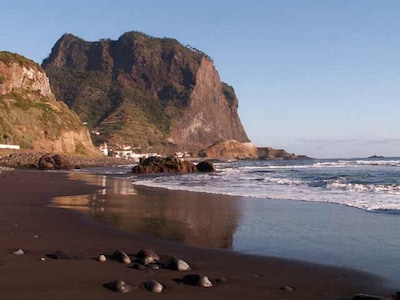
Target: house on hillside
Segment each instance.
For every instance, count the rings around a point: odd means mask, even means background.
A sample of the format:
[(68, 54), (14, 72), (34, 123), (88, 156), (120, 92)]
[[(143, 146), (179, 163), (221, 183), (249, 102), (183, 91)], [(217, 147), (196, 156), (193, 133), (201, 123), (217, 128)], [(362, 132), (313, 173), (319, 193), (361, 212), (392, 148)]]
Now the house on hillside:
[(20, 146), (18, 145), (12, 145), (4, 144), (0, 144), (0, 149), (9, 149), (20, 150)]

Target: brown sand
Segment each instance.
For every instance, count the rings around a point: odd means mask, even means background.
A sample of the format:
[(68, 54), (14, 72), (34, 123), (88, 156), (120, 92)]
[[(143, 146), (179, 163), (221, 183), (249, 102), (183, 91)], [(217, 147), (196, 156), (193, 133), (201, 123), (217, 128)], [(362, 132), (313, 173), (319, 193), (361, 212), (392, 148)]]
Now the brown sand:
[[(15, 171), (0, 174), (0, 299), (116, 299), (122, 297), (140, 299), (319, 299), (341, 299), (360, 293), (389, 295), (395, 291), (386, 291), (379, 279), (372, 276), (354, 271), (281, 259), (242, 255), (231, 251), (202, 249), (150, 238), (146, 236), (126, 233), (89, 221), (82, 214), (69, 210), (47, 206), (52, 197), (58, 196), (86, 194), (94, 191), (97, 187), (66, 179), (66, 174), (31, 171)], [(178, 282), (187, 273), (163, 269), (151, 272), (137, 270), (109, 259), (103, 264), (95, 259), (101, 254), (110, 255), (117, 249), (121, 249), (130, 254), (136, 254), (141, 248), (151, 248), (165, 260), (170, 255), (178, 256), (188, 262), (193, 269), (190, 273), (199, 273), (207, 275), (212, 281), (218, 278), (226, 278), (228, 282), (215, 284), (212, 288), (193, 287)], [(154, 279), (167, 286), (161, 294), (153, 294), (141, 287), (127, 294), (119, 294), (103, 287), (104, 283), (116, 280), (122, 280), (138, 287), (144, 282)], [(55, 260), (45, 255), (53, 254), (59, 249), (77, 257), (77, 260)], [(21, 248), (27, 253), (20, 256), (13, 255), (12, 252)], [(281, 291), (282, 286), (295, 287), (293, 292)]]

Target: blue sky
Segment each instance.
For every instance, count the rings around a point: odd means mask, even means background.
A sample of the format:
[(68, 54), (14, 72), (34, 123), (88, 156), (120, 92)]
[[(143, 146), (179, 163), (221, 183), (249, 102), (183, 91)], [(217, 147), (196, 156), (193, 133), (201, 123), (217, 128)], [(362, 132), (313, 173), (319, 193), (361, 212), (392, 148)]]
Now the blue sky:
[(40, 63), (49, 55), (51, 48), (63, 33), (71, 33), (89, 41), (105, 38), (117, 39), (123, 33), (129, 31), (140, 31), (156, 37), (171, 37), (206, 52), (213, 60), (222, 80), (233, 86), (239, 99), (239, 113), (249, 137), (256, 145), (283, 148), (290, 152), (319, 158), (342, 157), (363, 157), (373, 155), (400, 156), (400, 17), (400, 1), (396, 0), (248, 0), (244, 1), (210, 0), (197, 1), (159, 0), (136, 1), (132, 0), (95, 1), (3, 0), (0, 12), (0, 49), (19, 53)]

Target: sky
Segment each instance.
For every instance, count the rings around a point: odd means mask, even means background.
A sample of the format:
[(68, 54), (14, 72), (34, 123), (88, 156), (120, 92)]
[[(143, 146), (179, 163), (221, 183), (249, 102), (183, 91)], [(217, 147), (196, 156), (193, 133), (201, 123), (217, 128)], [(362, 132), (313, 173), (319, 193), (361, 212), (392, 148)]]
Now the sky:
[(124, 33), (130, 31), (140, 31), (155, 37), (170, 37), (201, 50), (212, 58), (222, 80), (234, 87), (239, 103), (239, 116), (251, 141), (258, 146), (268, 146), (318, 158), (346, 158), (379, 155), (387, 157), (400, 156), (400, 1), (393, 0), (208, 0), (196, 1), (184, 0), (95, 0), (71, 0), (67, 1), (47, 0), (2, 0), (0, 15), (0, 49), (19, 53), (39, 63), (48, 56), (57, 40), (65, 33), (71, 33), (88, 41), (96, 41), (103, 38), (117, 39)]

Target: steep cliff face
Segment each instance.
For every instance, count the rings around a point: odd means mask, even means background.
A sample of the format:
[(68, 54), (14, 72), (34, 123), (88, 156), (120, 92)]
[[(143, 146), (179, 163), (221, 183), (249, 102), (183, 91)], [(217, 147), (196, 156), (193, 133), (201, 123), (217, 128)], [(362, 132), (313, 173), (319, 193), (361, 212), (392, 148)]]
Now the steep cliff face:
[(57, 101), (51, 90), (48, 78), (42, 68), (34, 62), (19, 55), (7, 52), (0, 52), (0, 143), (11, 144), (19, 144), (23, 148), (44, 151), (71, 153), (94, 153), (95, 149), (91, 141), (88, 130), (82, 125), (77, 115), (70, 110), (63, 102)]
[(117, 41), (103, 40), (96, 42), (88, 42), (69, 34), (63, 35), (53, 48), (50, 55), (43, 64), (57, 98), (61, 99), (80, 116), (82, 120), (88, 122), (89, 127), (100, 134), (96, 136), (96, 142), (100, 143), (105, 141), (110, 145), (129, 145), (143, 149), (150, 148), (165, 153), (182, 150), (195, 152), (220, 140), (233, 139), (247, 143), (248, 138), (237, 114), (238, 101), (235, 95), (233, 88), (221, 82), (212, 62), (205, 54), (197, 50), (183, 46), (175, 40), (166, 38), (161, 39), (134, 32), (129, 32), (122, 35)]

